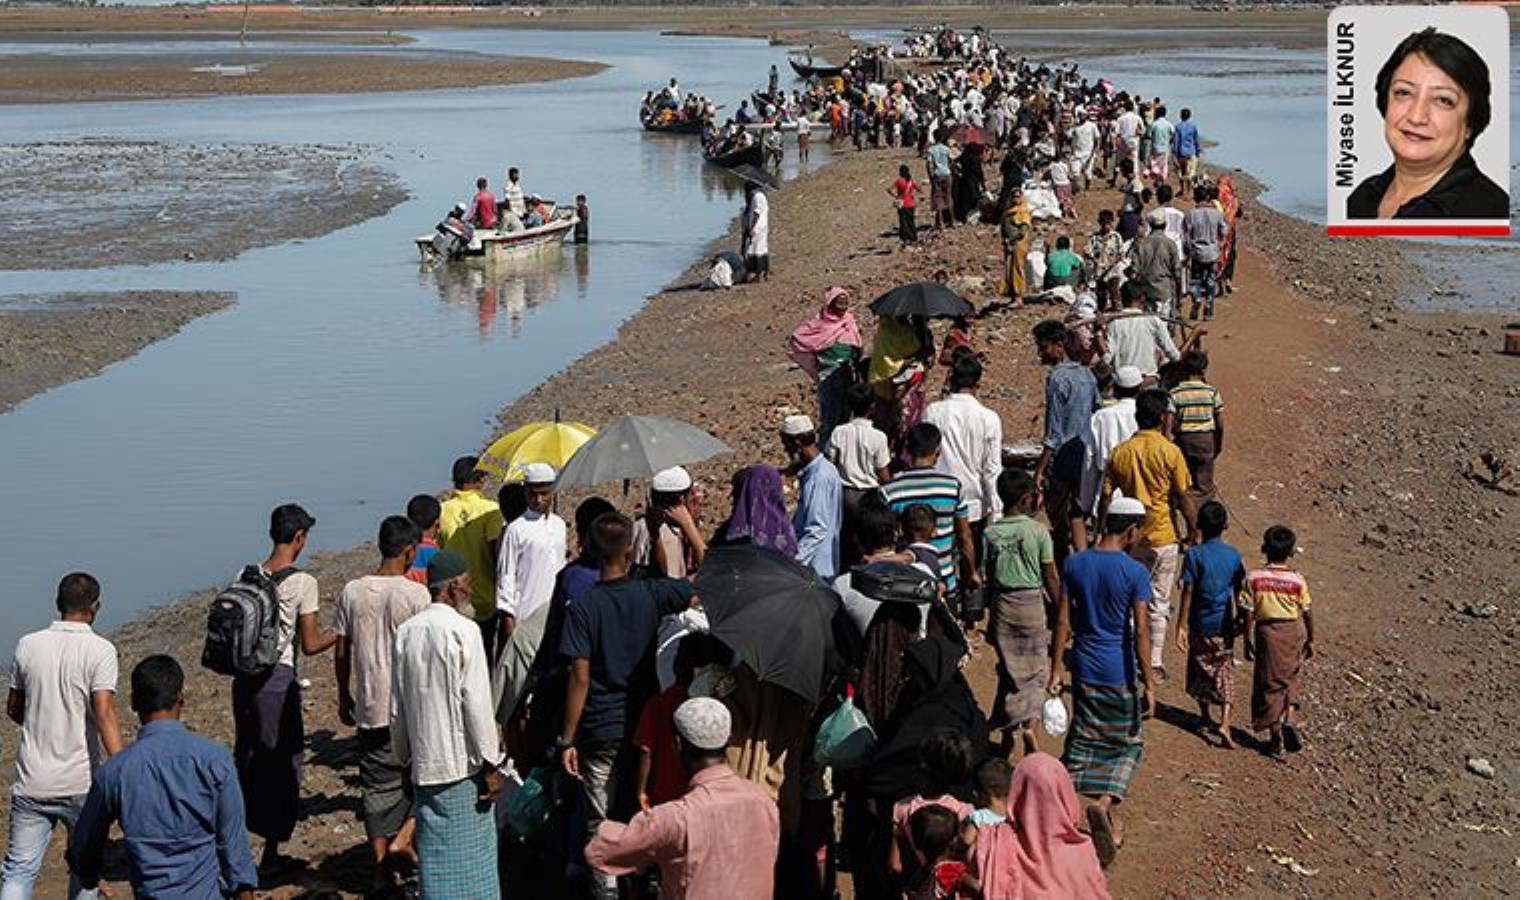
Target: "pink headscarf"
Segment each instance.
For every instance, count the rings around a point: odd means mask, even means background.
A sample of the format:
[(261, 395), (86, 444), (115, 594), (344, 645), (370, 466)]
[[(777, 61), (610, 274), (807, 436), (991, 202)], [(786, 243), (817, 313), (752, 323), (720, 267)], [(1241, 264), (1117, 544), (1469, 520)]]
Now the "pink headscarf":
[(1090, 839), (1077, 828), (1083, 810), (1065, 768), (1054, 756), (1036, 752), (1024, 758), (1015, 768), (1008, 800), (1009, 822), (980, 828), (974, 854), (975, 870), (982, 882), (985, 900), (1034, 900), (1038, 898), (1110, 898), (1106, 882)]
[(798, 326), (788, 339), (787, 350), (789, 356), (812, 377), (817, 377), (817, 364), (816, 355), (839, 343), (861, 348), (862, 342), (857, 322), (851, 310), (839, 315), (832, 311), (831, 304), (838, 298), (850, 294), (845, 288), (834, 287), (825, 292), (823, 304), (818, 314)]

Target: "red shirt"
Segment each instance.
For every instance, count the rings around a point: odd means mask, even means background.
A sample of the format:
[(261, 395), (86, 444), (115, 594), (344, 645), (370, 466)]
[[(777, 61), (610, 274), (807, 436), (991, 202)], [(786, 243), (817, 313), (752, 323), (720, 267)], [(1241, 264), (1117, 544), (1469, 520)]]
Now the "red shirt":
[(676, 683), (646, 703), (641, 713), (633, 738), (634, 745), (639, 749), (650, 754), (650, 773), (646, 790), (651, 806), (681, 798), (686, 792), (688, 779), (681, 762), (676, 742), (673, 721), (674, 711), (688, 698), (687, 687)]
[(894, 190), (897, 195), (900, 209), (914, 209), (916, 205), (916, 193), (918, 186), (912, 179), (904, 178), (898, 178), (894, 183)]
[(495, 196), (488, 190), (482, 189), (475, 196), (468, 219), (472, 224), (482, 228), (494, 228), (497, 223), (497, 204)]

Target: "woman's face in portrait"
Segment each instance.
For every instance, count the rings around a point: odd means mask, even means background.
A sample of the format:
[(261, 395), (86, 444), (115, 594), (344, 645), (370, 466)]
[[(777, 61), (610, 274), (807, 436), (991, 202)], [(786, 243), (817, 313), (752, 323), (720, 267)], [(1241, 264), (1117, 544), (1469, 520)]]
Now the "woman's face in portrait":
[(1389, 86), (1384, 126), (1386, 141), (1398, 162), (1423, 167), (1450, 166), (1465, 152), (1468, 133), (1467, 118), (1470, 98), (1452, 78), (1422, 55), (1415, 53), (1406, 57), (1393, 73)]

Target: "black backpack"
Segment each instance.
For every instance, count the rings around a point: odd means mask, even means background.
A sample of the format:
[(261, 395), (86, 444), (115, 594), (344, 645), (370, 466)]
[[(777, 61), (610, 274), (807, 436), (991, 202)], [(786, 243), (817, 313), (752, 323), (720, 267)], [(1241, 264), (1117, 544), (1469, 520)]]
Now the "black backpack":
[(276, 665), (285, 648), (280, 641), (278, 587), (287, 578), (300, 570), (292, 566), (266, 576), (258, 566), (247, 566), (235, 581), (217, 595), (211, 604), (201, 662), (204, 667), (223, 675), (256, 677), (267, 675)]
[(874, 562), (855, 566), (850, 571), (850, 585), (857, 591), (869, 598), (881, 602), (930, 603), (938, 598), (938, 586), (936, 580), (915, 567), (904, 563), (888, 562)]

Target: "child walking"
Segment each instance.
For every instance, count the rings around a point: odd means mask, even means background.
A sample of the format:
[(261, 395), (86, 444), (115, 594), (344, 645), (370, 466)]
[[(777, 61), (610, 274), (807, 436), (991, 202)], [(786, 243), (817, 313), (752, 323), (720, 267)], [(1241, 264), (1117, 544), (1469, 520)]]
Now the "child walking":
[(1262, 548), (1267, 566), (1249, 572), (1245, 578), (1243, 597), (1246, 608), (1246, 658), (1255, 662), (1252, 697), (1253, 730), (1270, 732), (1269, 754), (1274, 756), (1302, 749), (1302, 736), (1293, 718), (1298, 708), (1303, 661), (1313, 657), (1314, 630), (1309, 589), (1305, 578), (1288, 564), (1296, 549), (1296, 535), (1289, 527), (1278, 525), (1266, 530)]
[[(1205, 733), (1216, 733), (1224, 749), (1236, 748), (1231, 733), (1231, 711), (1234, 698), (1233, 673), (1233, 643), (1237, 622), (1235, 601), (1246, 575), (1239, 552), (1221, 539), (1229, 518), (1226, 508), (1218, 501), (1208, 501), (1198, 511), (1197, 522), (1204, 542), (1188, 550), (1182, 566), (1180, 607), (1176, 619), (1175, 645), (1187, 655), (1186, 692), (1197, 701)], [(1211, 706), (1220, 706), (1220, 717), (1216, 724), (1210, 715)]]

